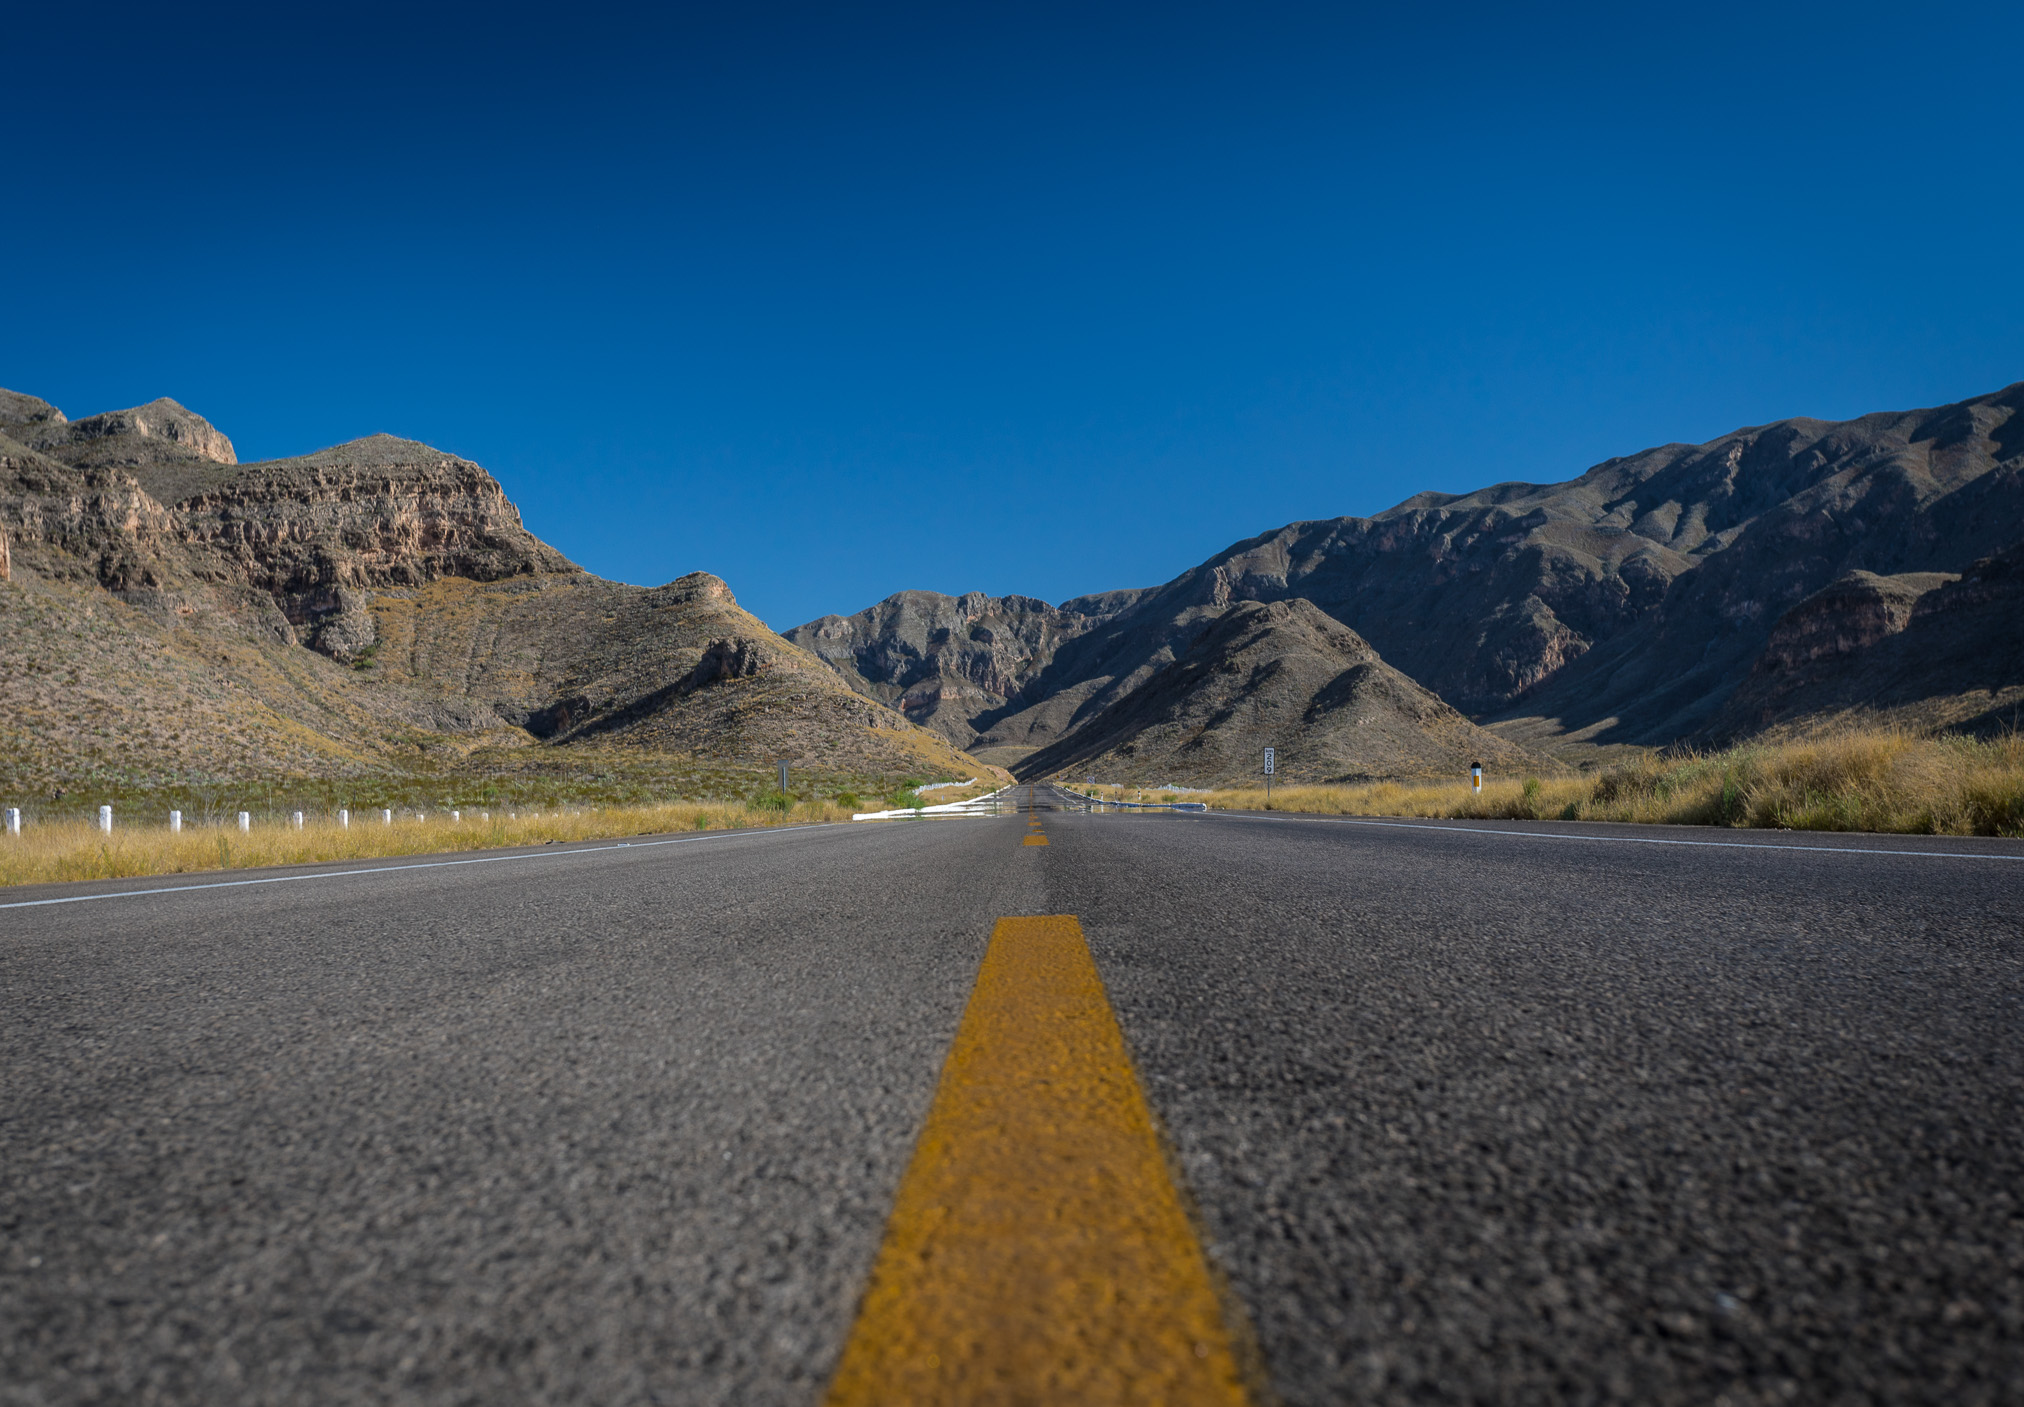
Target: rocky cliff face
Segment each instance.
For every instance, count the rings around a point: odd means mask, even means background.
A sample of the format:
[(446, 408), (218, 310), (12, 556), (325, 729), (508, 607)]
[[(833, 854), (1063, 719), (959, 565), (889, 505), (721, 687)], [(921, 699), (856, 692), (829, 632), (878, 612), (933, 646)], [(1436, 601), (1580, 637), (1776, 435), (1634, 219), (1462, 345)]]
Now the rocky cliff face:
[(92, 580), (140, 605), (153, 594), (184, 610), (198, 586), (244, 587), (271, 599), (281, 621), (275, 629), (349, 663), (371, 647), (375, 636), (367, 603), (372, 588), (420, 585), (446, 575), (485, 580), (577, 568), (526, 531), (502, 487), (479, 466), (420, 444), (381, 435), (295, 459), (239, 465), (228, 440), (200, 418), (169, 400), (71, 422), (48, 403), (10, 392), (0, 408), (0, 523), (40, 549), (36, 562), (51, 574)]
[(1855, 572), (1805, 599), (1779, 618), (1750, 673), (1727, 702), (1709, 733), (1723, 739), (1830, 718), (1987, 733), (2015, 729), (2024, 715), (2024, 543), (1971, 564), (1963, 574), (1906, 574), (1888, 578)]
[(528, 533), (501, 486), (482, 467), (411, 441), (377, 435), (302, 458), (247, 465), (228, 480), (197, 491), (174, 505), (178, 529), (206, 579), (244, 582), (272, 596), (307, 643), (349, 663), (374, 643), (375, 633), (367, 603), (374, 588), (422, 585), (445, 576), (490, 581), (545, 572), (575, 572), (575, 565)]
[(896, 708), (913, 721), (936, 729), (960, 747), (969, 747), (978, 737), (974, 722), (979, 716), (1003, 710), (1010, 699), (1022, 697), (1040, 665), (1051, 659), (1063, 643), (1085, 633), (1115, 613), (1115, 605), (1073, 602), (1058, 608), (1029, 597), (993, 598), (977, 592), (956, 597), (908, 590), (850, 616), (828, 616), (785, 632), (785, 638), (831, 665), (860, 692)]
[(0, 532), (11, 538), (16, 565), (59, 578), (94, 583), (115, 591), (161, 590), (188, 575), (172, 516), (125, 471), (115, 468), (77, 468), (30, 449), (7, 436), (0, 424)]

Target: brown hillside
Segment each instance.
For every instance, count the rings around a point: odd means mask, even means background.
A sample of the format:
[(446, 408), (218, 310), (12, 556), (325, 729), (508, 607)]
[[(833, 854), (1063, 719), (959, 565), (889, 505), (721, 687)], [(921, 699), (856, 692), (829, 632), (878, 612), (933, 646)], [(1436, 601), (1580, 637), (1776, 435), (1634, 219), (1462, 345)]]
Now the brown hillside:
[(1538, 760), (1470, 723), (1442, 700), (1383, 662), (1366, 641), (1304, 600), (1240, 603), (1208, 622), (1182, 656), (1061, 741), (1028, 757), (1019, 769), (1022, 776), (1089, 774), (1104, 782), (1228, 785), (1250, 780), (1260, 773), (1263, 747), (1275, 747), (1277, 775), (1288, 784), (1465, 775), (1474, 760), (1503, 772), (1541, 766)]

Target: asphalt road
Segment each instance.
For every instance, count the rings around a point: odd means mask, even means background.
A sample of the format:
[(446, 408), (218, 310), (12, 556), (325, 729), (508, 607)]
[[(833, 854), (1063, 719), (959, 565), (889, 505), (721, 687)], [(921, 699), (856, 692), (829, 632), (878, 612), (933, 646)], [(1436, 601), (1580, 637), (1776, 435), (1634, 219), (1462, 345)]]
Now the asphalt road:
[[(836, 1360), (996, 917), (1077, 914), (1228, 1289), (1250, 1322), (1274, 1392), (1288, 1402), (2024, 1403), (2024, 844), (1541, 825), (1046, 813), (1044, 847), (1018, 818), (814, 827), (0, 911), (0, 1403), (816, 1403)], [(189, 884), (168, 880), (0, 892), (0, 902)]]

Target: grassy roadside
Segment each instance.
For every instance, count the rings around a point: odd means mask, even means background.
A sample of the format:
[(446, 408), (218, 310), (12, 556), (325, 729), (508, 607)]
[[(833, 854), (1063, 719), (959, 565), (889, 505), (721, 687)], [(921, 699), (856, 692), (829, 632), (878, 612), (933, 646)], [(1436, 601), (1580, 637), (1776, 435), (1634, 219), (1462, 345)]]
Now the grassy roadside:
[(1001, 783), (988, 777), (968, 785), (931, 790), (923, 796), (902, 782), (884, 794), (873, 788), (802, 799), (762, 792), (749, 801), (686, 801), (603, 806), (465, 807), (456, 821), (449, 809), (395, 811), (392, 823), (383, 822), (380, 808), (353, 812), (349, 827), (338, 826), (334, 811), (305, 812), (305, 825), (298, 831), (282, 816), (259, 813), (244, 833), (226, 816), (217, 823), (188, 818), (182, 833), (168, 832), (161, 808), (151, 808), (137, 825), (132, 808), (116, 807), (115, 831), (108, 837), (83, 818), (31, 819), (20, 836), (0, 836), (0, 886), (172, 874), (536, 845), (673, 832), (850, 821), (854, 812), (965, 799), (994, 790)]
[(27, 826), (20, 836), (0, 837), (0, 886), (183, 873), (486, 849), (664, 833), (850, 820), (851, 810), (826, 801), (802, 802), (781, 806), (750, 806), (716, 803), (678, 803), (541, 812), (465, 811), (460, 821), (432, 812), (422, 819), (397, 815), (392, 824), (382, 824), (377, 810), (342, 829), (331, 815), (307, 819), (301, 831), (285, 823), (262, 822), (241, 833), (235, 825), (191, 827), (173, 835), (161, 824), (144, 827), (117, 824), (109, 837), (78, 820)]
[[(1454, 818), (1591, 820), (1795, 829), (1996, 836), (2024, 836), (2024, 735), (1985, 741), (1956, 736), (1920, 737), (1888, 731), (1851, 731), (1808, 740), (1740, 746), (1719, 752), (1667, 756), (1654, 754), (1584, 777), (1488, 779), (1480, 796), (1472, 794), (1467, 780), (1273, 788), (1272, 809), (1298, 812)], [(1263, 809), (1263, 786), (1220, 790), (1198, 798), (1219, 809)]]

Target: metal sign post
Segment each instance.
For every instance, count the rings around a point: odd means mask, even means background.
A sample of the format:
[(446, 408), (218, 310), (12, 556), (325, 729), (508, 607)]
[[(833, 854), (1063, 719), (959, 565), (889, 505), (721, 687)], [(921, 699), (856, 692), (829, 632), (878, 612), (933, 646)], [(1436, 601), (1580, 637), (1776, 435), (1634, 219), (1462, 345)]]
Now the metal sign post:
[(1266, 794), (1266, 809), (1271, 809), (1271, 788), (1272, 780), (1275, 770), (1275, 760), (1276, 756), (1274, 747), (1265, 747), (1263, 754), (1263, 769), (1265, 778)]
[(786, 759), (777, 762), (779, 791), (784, 795), (789, 791), (789, 763)]

